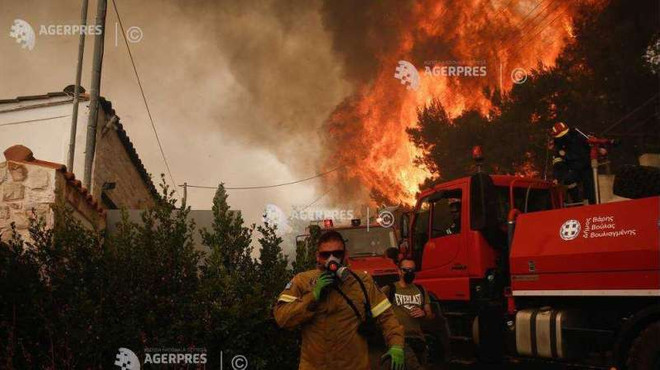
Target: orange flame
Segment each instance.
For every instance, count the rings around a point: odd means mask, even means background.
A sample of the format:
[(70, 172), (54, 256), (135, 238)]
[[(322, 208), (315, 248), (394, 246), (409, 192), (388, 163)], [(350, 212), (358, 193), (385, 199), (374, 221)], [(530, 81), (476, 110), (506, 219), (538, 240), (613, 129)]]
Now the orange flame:
[[(399, 43), (377, 56), (381, 66), (374, 79), (369, 83), (358, 87), (356, 93), (336, 108), (328, 121), (329, 137), (335, 149), (326, 167), (345, 165), (344, 170), (333, 178), (334, 186), (340, 188), (334, 195), (336, 200), (364, 202), (365, 195), (377, 196), (391, 203), (412, 203), (422, 181), (431, 175), (427, 169), (415, 164), (415, 158), (423, 154), (410, 141), (404, 129), (416, 125), (418, 110), (437, 98), (442, 103), (450, 117), (456, 117), (466, 110), (471, 109), (487, 114), (491, 106), (490, 100), (483, 94), (484, 89), (508, 91), (514, 84), (511, 74), (514, 69), (521, 68), (528, 73), (541, 65), (552, 66), (565, 44), (572, 36), (571, 19), (574, 8), (569, 1), (508, 1), (474, 0), (440, 2), (429, 0), (417, 3), (402, 26), (398, 29)], [(429, 75), (425, 67), (434, 65), (430, 60), (450, 61), (470, 65), (480, 61), (487, 67), (486, 77), (454, 77)], [(418, 90), (407, 90), (393, 75), (399, 59), (414, 63), (421, 76)], [(354, 191), (358, 185), (363, 191)], [(532, 173), (531, 167), (523, 172)]]

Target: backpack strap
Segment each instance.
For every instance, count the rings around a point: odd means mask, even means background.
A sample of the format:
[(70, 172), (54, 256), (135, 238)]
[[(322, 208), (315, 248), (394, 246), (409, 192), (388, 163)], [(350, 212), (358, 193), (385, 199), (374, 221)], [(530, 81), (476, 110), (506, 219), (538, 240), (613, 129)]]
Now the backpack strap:
[(425, 304), (426, 291), (425, 288), (421, 285), (417, 284), (413, 284), (420, 290), (421, 294), (421, 304), (423, 308)]
[(352, 271), (352, 270), (348, 269), (349, 273), (357, 280), (364, 295), (365, 299), (365, 315), (367, 319), (373, 318), (372, 317), (370, 300), (363, 282), (362, 281), (357, 274)]
[(343, 298), (354, 312), (359, 321), (362, 321), (362, 318), (357, 308), (353, 302), (338, 286), (332, 284), (332, 288), (338, 292)]
[(388, 291), (388, 297), (387, 297), (390, 302), (394, 302), (395, 295), (396, 289), (394, 283), (390, 283), (387, 285)]

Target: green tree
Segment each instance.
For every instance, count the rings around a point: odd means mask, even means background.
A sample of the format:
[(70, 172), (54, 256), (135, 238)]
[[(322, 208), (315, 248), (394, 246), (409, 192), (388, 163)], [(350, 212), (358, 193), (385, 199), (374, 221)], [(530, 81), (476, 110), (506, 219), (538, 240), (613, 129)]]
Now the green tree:
[(268, 224), (266, 221), (263, 226), (256, 226), (261, 236), (258, 240), (260, 245), (259, 270), (260, 281), (262, 286), (265, 299), (274, 301), (286, 283), (291, 277), (288, 268), (288, 258), (284, 254), (281, 246), (283, 239), (277, 235), (277, 226)]
[(554, 123), (560, 120), (587, 133), (621, 139), (621, 145), (612, 150), (609, 158), (615, 167), (625, 163), (636, 163), (636, 156), (647, 151), (660, 152), (660, 134), (657, 110), (657, 77), (648, 62), (648, 55), (658, 40), (657, 2), (645, 1), (632, 3), (621, 0), (614, 0), (607, 3), (601, 11), (594, 12), (591, 5), (583, 5), (574, 19), (574, 40), (568, 44), (551, 68), (541, 65), (531, 72), (526, 82), (515, 86), (505, 96), (498, 92), (484, 91), (492, 103), (492, 110), (485, 116), (473, 111), (463, 112), (460, 116), (450, 119), (439, 102), (432, 102), (418, 111), (418, 125), (408, 130), (411, 141), (425, 153), (416, 161), (430, 169), (432, 175), (423, 185), (428, 186), (434, 183), (470, 174), (474, 170), (469, 149), (474, 145), (483, 145), (487, 169), (497, 173), (521, 173), (541, 175), (551, 172), (550, 154), (547, 148), (548, 130)]
[(251, 243), (254, 226), (246, 227), (240, 213), (231, 211), (227, 201), (228, 197), (223, 184), (220, 184), (213, 199), (213, 221), (211, 230), (202, 229), (201, 233), (204, 245), (208, 247), (210, 251), (201, 270), (201, 283), (200, 296), (202, 311), (203, 327), (207, 329), (205, 335), (208, 348), (210, 352), (209, 359), (210, 366), (214, 367), (220, 360), (219, 355), (221, 350), (229, 358), (235, 355), (244, 355), (251, 359), (251, 363), (258, 367), (260, 357), (254, 346), (251, 336), (255, 328), (259, 326), (263, 318), (263, 306), (271, 303), (264, 301), (259, 282), (258, 265), (251, 255), (253, 250)]
[(292, 265), (294, 274), (296, 274), (316, 267), (316, 256), (318, 240), (321, 234), (321, 229), (317, 226), (310, 226), (309, 230), (310, 232), (306, 238), (296, 241), (296, 257)]
[(106, 261), (108, 272), (111, 277), (108, 289), (107, 302), (104, 306), (109, 315), (108, 356), (121, 345), (138, 351), (146, 347), (166, 347), (179, 348), (197, 345), (196, 336), (199, 329), (197, 321), (197, 292), (199, 284), (197, 269), (201, 256), (193, 245), (194, 224), (188, 221), (189, 207), (177, 209), (174, 194), (162, 180), (162, 198), (155, 207), (144, 211), (141, 215), (141, 223), (131, 223), (125, 214), (116, 234), (109, 241), (109, 255)]

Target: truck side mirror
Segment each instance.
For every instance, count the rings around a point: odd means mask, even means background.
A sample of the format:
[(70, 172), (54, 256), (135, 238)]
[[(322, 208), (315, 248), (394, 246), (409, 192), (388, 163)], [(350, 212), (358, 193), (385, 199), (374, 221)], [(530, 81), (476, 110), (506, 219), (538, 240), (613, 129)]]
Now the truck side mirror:
[(409, 226), (410, 214), (408, 213), (404, 213), (401, 215), (399, 227), (400, 233), (402, 239), (407, 239), (409, 236)]

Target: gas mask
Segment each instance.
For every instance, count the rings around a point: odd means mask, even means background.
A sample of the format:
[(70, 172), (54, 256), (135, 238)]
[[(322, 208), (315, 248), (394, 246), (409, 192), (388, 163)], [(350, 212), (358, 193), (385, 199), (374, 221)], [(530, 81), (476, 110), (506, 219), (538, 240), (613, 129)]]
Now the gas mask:
[(415, 274), (414, 270), (410, 269), (404, 269), (403, 272), (403, 279), (407, 285), (413, 282), (415, 278)]
[(325, 269), (333, 274), (339, 281), (345, 281), (349, 274), (348, 267), (342, 265), (340, 259), (332, 255), (327, 260), (325, 264)]

